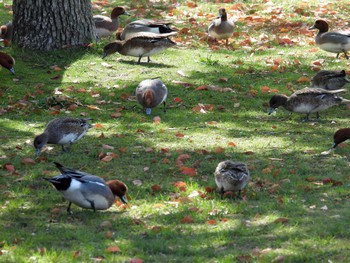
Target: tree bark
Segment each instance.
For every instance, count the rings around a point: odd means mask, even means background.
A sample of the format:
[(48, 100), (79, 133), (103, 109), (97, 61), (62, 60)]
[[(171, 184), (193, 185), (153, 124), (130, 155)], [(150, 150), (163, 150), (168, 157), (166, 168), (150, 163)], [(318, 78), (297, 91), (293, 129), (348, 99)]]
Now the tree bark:
[(46, 51), (81, 45), (88, 43), (94, 40), (95, 32), (95, 27), (92, 18), (91, 0), (13, 0), (13, 44), (19, 47), (29, 49)]

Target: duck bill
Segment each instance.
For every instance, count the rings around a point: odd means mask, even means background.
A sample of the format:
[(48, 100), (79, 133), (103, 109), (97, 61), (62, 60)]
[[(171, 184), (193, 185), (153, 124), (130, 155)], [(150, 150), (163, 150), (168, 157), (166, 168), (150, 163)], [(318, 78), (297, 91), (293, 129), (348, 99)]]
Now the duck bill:
[(107, 56), (107, 53), (105, 51), (102, 56), (102, 60), (103, 59)]
[(37, 148), (35, 152), (35, 156), (38, 157), (40, 155), (41, 149)]
[(127, 204), (127, 201), (125, 196), (121, 196), (120, 198), (123, 203), (126, 204)]
[(268, 114), (271, 115), (274, 111), (275, 113), (275, 109), (271, 107), (270, 106)]
[(129, 14), (126, 10), (123, 14), (124, 15), (131, 16), (130, 13)]
[(151, 113), (151, 108), (146, 108), (146, 115), (150, 115)]
[(15, 72), (13, 67), (8, 70), (11, 72), (14, 76)]
[(338, 144), (334, 142), (331, 148), (332, 149), (336, 148)]
[(310, 30), (317, 29), (313, 26), (308, 29)]

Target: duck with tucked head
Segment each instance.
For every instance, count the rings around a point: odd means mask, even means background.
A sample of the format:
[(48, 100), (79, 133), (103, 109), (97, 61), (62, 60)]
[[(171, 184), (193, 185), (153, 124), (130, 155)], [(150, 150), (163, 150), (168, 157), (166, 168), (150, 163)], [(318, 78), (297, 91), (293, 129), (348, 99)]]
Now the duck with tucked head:
[(72, 214), (71, 209), (71, 204), (73, 203), (80, 207), (95, 210), (105, 210), (111, 207), (115, 201), (115, 197), (118, 196), (123, 203), (127, 203), (125, 196), (128, 189), (124, 183), (118, 180), (113, 180), (106, 182), (100, 177), (66, 167), (56, 162), (54, 162), (57, 168), (60, 170), (61, 174), (52, 178), (44, 178), (54, 185), (55, 187), (69, 203), (67, 210), (68, 214)]
[(144, 32), (148, 32), (158, 34), (165, 34), (177, 31), (170, 27), (171, 23), (166, 21), (156, 21), (148, 19), (143, 19), (141, 20), (137, 20), (127, 24), (121, 33), (118, 40), (124, 40), (129, 38), (134, 34)]
[(279, 94), (275, 95), (270, 99), (269, 103), (270, 107), (269, 114), (272, 114), (279, 106), (283, 106), (287, 110), (291, 112), (302, 113), (306, 114), (305, 120), (308, 120), (310, 113), (316, 113), (319, 119), (319, 112), (327, 109), (333, 106), (341, 104), (346, 104), (350, 103), (350, 101), (336, 95), (336, 94), (344, 91), (344, 89), (334, 90), (327, 90), (316, 88), (305, 88), (295, 92), (290, 96), (283, 95)]
[(333, 53), (337, 53), (336, 59), (337, 58), (338, 58), (340, 53), (344, 53), (345, 57), (348, 59), (347, 51), (350, 50), (350, 34), (345, 34), (338, 32), (333, 31), (329, 32), (328, 33), (329, 27), (329, 26), (327, 22), (323, 20), (316, 20), (315, 24), (311, 27), (308, 29), (318, 29), (319, 31), (315, 39), (317, 45), (322, 49), (329, 52)]
[(0, 65), (5, 68), (9, 70), (12, 74), (15, 74), (14, 68), (15, 62), (14, 58), (8, 54), (3, 52), (0, 52)]
[(151, 114), (151, 108), (153, 108), (163, 103), (164, 106), (163, 111), (166, 112), (166, 101), (167, 95), (168, 93), (167, 88), (161, 80), (157, 78), (158, 79), (147, 79), (142, 81), (138, 86), (135, 91), (137, 100), (143, 107), (145, 110), (146, 108), (146, 114), (149, 115)]
[(148, 58), (147, 62), (150, 62), (150, 56), (158, 53), (163, 51), (168, 48), (177, 44), (169, 39), (169, 37), (175, 35), (177, 32), (168, 33), (164, 34), (158, 34), (146, 32), (144, 33), (137, 33), (130, 36), (130, 38), (121, 41), (119, 40), (114, 41), (108, 44), (104, 47), (104, 51), (103, 58), (109, 55), (117, 52), (123, 55), (127, 56), (131, 56), (138, 57), (138, 64), (140, 64), (142, 56)]
[(232, 35), (234, 31), (234, 22), (230, 20), (228, 20), (227, 15), (225, 8), (220, 8), (219, 11), (219, 17), (213, 21), (212, 22), (209, 26), (208, 29), (208, 33), (209, 37), (216, 39), (214, 40), (221, 39), (226, 39), (226, 47), (228, 44), (228, 40)]
[(350, 83), (350, 80), (346, 77), (346, 73), (345, 70), (338, 71), (334, 70), (321, 70), (312, 78), (311, 83), (312, 87), (315, 88), (320, 88), (328, 90), (332, 90), (341, 89), (345, 84)]
[(214, 173), (215, 179), (216, 184), (221, 195), (222, 200), (223, 199), (224, 193), (228, 191), (232, 191), (237, 192), (238, 190), (238, 198), (241, 198), (241, 191), (247, 184), (250, 179), (250, 173), (246, 163), (234, 162), (230, 160), (226, 160), (219, 163), (216, 168)]
[(331, 149), (333, 149), (337, 147), (337, 145), (349, 139), (350, 139), (350, 128), (344, 128), (337, 130), (334, 134), (333, 139), (334, 137), (334, 141), (332, 146)]
[[(88, 129), (92, 127), (88, 122), (91, 118), (80, 118), (65, 117), (61, 118), (57, 118), (50, 121), (47, 125), (43, 133), (35, 137), (34, 142), (34, 146), (36, 150), (36, 155), (39, 155), (41, 151), (45, 144), (57, 144), (62, 146), (62, 151), (68, 151), (73, 143), (74, 143), (83, 137), (88, 130)], [(69, 147), (63, 147), (68, 143)]]
[(105, 37), (111, 36), (118, 28), (119, 26), (119, 16), (122, 15), (129, 15), (129, 14), (124, 8), (119, 6), (114, 8), (111, 13), (111, 16), (109, 17), (101, 15), (97, 15), (93, 16), (93, 20), (95, 24), (97, 36), (100, 38)]

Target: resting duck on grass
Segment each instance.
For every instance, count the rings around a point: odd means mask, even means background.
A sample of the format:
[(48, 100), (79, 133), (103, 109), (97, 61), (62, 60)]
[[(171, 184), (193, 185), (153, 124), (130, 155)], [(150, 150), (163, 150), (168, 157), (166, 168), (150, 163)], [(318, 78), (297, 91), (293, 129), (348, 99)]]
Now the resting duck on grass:
[(144, 32), (146, 32), (158, 34), (165, 34), (177, 31), (171, 28), (170, 27), (171, 23), (166, 21), (156, 21), (148, 19), (145, 19), (141, 20), (137, 20), (127, 24), (119, 36), (119, 39), (117, 35), (117, 39), (119, 40), (124, 40), (129, 38), (134, 34)]
[(60, 170), (61, 174), (52, 178), (44, 178), (54, 185), (55, 187), (69, 203), (67, 210), (68, 214), (72, 214), (70, 207), (73, 202), (75, 204), (80, 207), (95, 210), (105, 210), (111, 207), (115, 201), (115, 197), (118, 196), (123, 203), (127, 203), (125, 196), (128, 189), (124, 183), (118, 180), (111, 180), (106, 183), (102, 178), (80, 171), (68, 168), (56, 162), (54, 162), (57, 168)]
[(9, 70), (12, 73), (10, 74), (15, 74), (14, 68), (15, 62), (14, 58), (8, 54), (3, 52), (0, 52), (0, 65), (5, 68)]
[(238, 191), (238, 198), (241, 198), (241, 191), (247, 184), (250, 179), (250, 174), (247, 165), (243, 163), (238, 162), (234, 162), (230, 160), (226, 160), (221, 162), (218, 164), (214, 173), (215, 177), (215, 181), (222, 198), (223, 198), (225, 191)]
[(341, 89), (345, 84), (350, 83), (350, 79), (347, 79), (345, 70), (338, 71), (332, 70), (321, 70), (312, 78), (311, 83), (312, 87), (315, 88), (320, 88), (328, 90), (334, 90)]
[(344, 53), (345, 57), (348, 59), (347, 51), (350, 50), (350, 34), (345, 34), (338, 32), (328, 32), (329, 28), (328, 24), (326, 21), (322, 20), (316, 20), (315, 24), (311, 27), (308, 29), (318, 29), (319, 31), (315, 39), (317, 45), (322, 49), (329, 52), (333, 53), (337, 53), (336, 59), (337, 58), (338, 58), (340, 53)]
[(138, 33), (130, 36), (130, 38), (121, 41), (117, 40), (112, 42), (108, 44), (104, 47), (104, 51), (103, 58), (109, 55), (117, 52), (123, 55), (127, 56), (131, 56), (138, 57), (138, 64), (140, 64), (142, 56), (148, 58), (147, 62), (150, 62), (150, 56), (158, 53), (163, 51), (168, 48), (177, 44), (168, 38), (178, 33), (176, 32), (168, 33), (164, 34), (144, 33)]
[[(47, 125), (43, 133), (35, 137), (34, 142), (34, 146), (36, 150), (36, 155), (39, 155), (41, 151), (45, 144), (57, 144), (62, 146), (62, 151), (68, 151), (73, 143), (74, 143), (83, 137), (88, 130), (92, 126), (87, 122), (92, 119), (86, 118), (80, 118), (64, 117), (62, 118), (57, 118), (50, 121)], [(68, 144), (69, 146), (65, 148), (64, 145)]]
[(168, 93), (167, 88), (161, 80), (157, 78), (158, 79), (147, 79), (142, 81), (138, 86), (135, 91), (137, 100), (143, 107), (146, 110), (146, 114), (149, 115), (151, 114), (151, 108), (153, 108), (163, 103), (164, 106), (163, 111), (166, 112), (166, 101), (167, 95)]
[(220, 8), (219, 11), (219, 17), (213, 21), (212, 22), (209, 26), (208, 29), (208, 36), (216, 40), (219, 39), (226, 39), (226, 47), (228, 44), (228, 40), (232, 35), (234, 31), (234, 22), (230, 20), (227, 19), (227, 14), (225, 8)]
[(269, 114), (273, 113), (279, 106), (283, 106), (286, 109), (291, 112), (302, 113), (306, 114), (305, 120), (308, 120), (311, 113), (316, 113), (319, 119), (319, 112), (327, 109), (333, 106), (341, 104), (346, 104), (350, 103), (350, 101), (342, 98), (336, 95), (336, 94), (344, 91), (344, 89), (334, 90), (327, 90), (316, 88), (305, 88), (294, 92), (291, 96), (281, 95), (277, 94), (272, 97), (269, 102), (270, 107)]
[(129, 13), (122, 7), (115, 7), (112, 11), (110, 17), (105, 16), (101, 15), (97, 15), (93, 16), (93, 20), (95, 24), (97, 36), (100, 38), (105, 37), (111, 36), (118, 28), (119, 26), (119, 16), (122, 15), (129, 15)]

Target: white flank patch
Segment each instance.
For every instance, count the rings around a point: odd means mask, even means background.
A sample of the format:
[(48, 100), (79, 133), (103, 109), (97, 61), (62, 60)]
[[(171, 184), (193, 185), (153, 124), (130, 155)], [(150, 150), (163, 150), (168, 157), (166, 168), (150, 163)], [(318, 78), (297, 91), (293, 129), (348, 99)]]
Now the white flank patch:
[(79, 137), (78, 138), (78, 134), (72, 133), (68, 133), (70, 134), (66, 134), (58, 143), (59, 144), (65, 144), (76, 141)]
[(80, 189), (82, 184), (82, 183), (75, 179), (72, 179), (71, 182), (70, 187), (66, 190), (69, 191), (75, 191)]
[(325, 43), (320, 45), (319, 45), (321, 49), (322, 49), (329, 52), (335, 53), (339, 53), (343, 52), (343, 48), (341, 44), (333, 43)]
[(98, 28), (97, 27), (96, 32), (99, 37), (106, 37), (111, 35), (111, 31), (108, 30), (103, 28)]
[(315, 112), (310, 110), (313, 110), (315, 107), (309, 104), (301, 104), (299, 105), (295, 107), (294, 107), (293, 111), (295, 112), (302, 113), (306, 113)]

